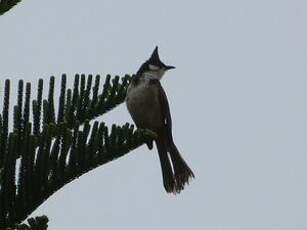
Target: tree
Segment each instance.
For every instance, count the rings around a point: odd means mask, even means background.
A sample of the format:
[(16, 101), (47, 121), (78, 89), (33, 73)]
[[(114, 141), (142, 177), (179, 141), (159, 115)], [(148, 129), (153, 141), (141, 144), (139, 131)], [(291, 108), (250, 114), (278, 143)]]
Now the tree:
[[(155, 138), (155, 134), (148, 130), (135, 130), (133, 125), (127, 123), (122, 126), (113, 124), (110, 130), (103, 122), (93, 121), (98, 117), (114, 108), (125, 100), (126, 90), (132, 76), (126, 75), (120, 79), (117, 75), (111, 81), (111, 76), (107, 75), (101, 91), (100, 87), (100, 75), (96, 76), (93, 84), (93, 75), (84, 76), (76, 74), (73, 89), (66, 88), (66, 75), (62, 75), (61, 90), (58, 103), (58, 110), (55, 109), (54, 96), (55, 77), (50, 77), (48, 98), (43, 99), (43, 80), (39, 78), (36, 98), (31, 101), (31, 84), (26, 82), (25, 91), (23, 79), (18, 82), (18, 92), (17, 103), (13, 107), (13, 128), (9, 130), (10, 80), (5, 81), (3, 108), (0, 118), (0, 167), (1, 171), (0, 204), (0, 229), (7, 227), (13, 227), (24, 220), (40, 205), (44, 202), (54, 193), (68, 183), (89, 171), (101, 165), (118, 158), (145, 143), (150, 142)], [(36, 224), (40, 219), (31, 222)], [(44, 216), (42, 223), (46, 224)]]

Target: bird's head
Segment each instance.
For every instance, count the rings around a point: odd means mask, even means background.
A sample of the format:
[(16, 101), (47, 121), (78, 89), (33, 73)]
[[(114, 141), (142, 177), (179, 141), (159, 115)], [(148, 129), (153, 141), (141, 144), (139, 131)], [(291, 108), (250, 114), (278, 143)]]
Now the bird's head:
[(172, 66), (166, 65), (160, 60), (158, 52), (158, 47), (156, 46), (150, 58), (144, 63), (141, 66), (137, 73), (137, 75), (141, 76), (142, 75), (149, 76), (160, 80), (163, 76), (165, 72), (171, 69), (173, 69), (176, 67)]

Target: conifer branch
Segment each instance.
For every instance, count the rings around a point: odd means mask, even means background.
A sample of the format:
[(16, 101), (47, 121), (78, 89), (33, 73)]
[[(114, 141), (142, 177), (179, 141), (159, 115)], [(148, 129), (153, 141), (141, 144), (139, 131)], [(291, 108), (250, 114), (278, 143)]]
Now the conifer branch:
[[(26, 134), (22, 144), (24, 148), (20, 166), (15, 170), (16, 165), (15, 156), (17, 152), (16, 144), (17, 138), (16, 134), (9, 135), (9, 147), (6, 158), (0, 196), (3, 205), (1, 209), (2, 213), (3, 226), (11, 226), (24, 220), (40, 205), (53, 194), (68, 183), (95, 168), (124, 155), (155, 137), (152, 132), (145, 130), (134, 130), (133, 125), (127, 124), (121, 127), (113, 125), (110, 131), (104, 123), (95, 122), (91, 126), (87, 120), (82, 128), (78, 124), (72, 132), (64, 122), (61, 125), (60, 131), (52, 144), (52, 137), (54, 130), (54, 125), (51, 124), (44, 127), (42, 134), (42, 138), (39, 139), (38, 148), (35, 148), (35, 141), (37, 141), (34, 135), (30, 133), (30, 127), (26, 128)], [(17, 181), (15, 171), (19, 173)]]
[(11, 9), (20, 2), (22, 1), (20, 0), (0, 0), (0, 15), (1, 15), (5, 13)]
[[(145, 143), (150, 142), (157, 137), (153, 132), (146, 130), (135, 130), (133, 125), (127, 123), (123, 126), (113, 125), (110, 130), (103, 122), (94, 121), (92, 125), (90, 121), (112, 109), (124, 101), (128, 84), (131, 76), (125, 76), (119, 83), (119, 77), (115, 77), (111, 82), (110, 76), (107, 76), (101, 93), (99, 94), (100, 75), (96, 76), (94, 86), (90, 74), (86, 80), (85, 75), (76, 75), (73, 89), (66, 89), (66, 76), (63, 74), (57, 111), (54, 105), (54, 77), (50, 78), (48, 98), (43, 100), (43, 81), (39, 79), (37, 98), (32, 101), (32, 117), (31, 113), (31, 83), (26, 83), (25, 93), (23, 80), (18, 82), (18, 89), (17, 102), (14, 108), (13, 130), (9, 132), (8, 128), (9, 118), (9, 110), (10, 82), (6, 80), (3, 111), (0, 115), (0, 154), (1, 158), (0, 179), (0, 229), (7, 227), (12, 227), (26, 219), (34, 210), (53, 194), (68, 183), (93, 169), (118, 158)], [(16, 163), (17, 158), (21, 159), (19, 164)]]
[(20, 224), (14, 226), (16, 227), (12, 228), (6, 228), (6, 230), (46, 230), (48, 227), (48, 220), (47, 216), (37, 216), (39, 217), (31, 218), (30, 218), (27, 220), (28, 224)]
[[(85, 76), (84, 74), (75, 76), (73, 89), (66, 89), (66, 84), (67, 78), (64, 73), (61, 80), (61, 91), (59, 96), (57, 114), (54, 101), (55, 78), (51, 77), (49, 81), (49, 89), (47, 98), (43, 100), (43, 80), (39, 79), (38, 83), (37, 96), (31, 103), (31, 84), (26, 82), (26, 89), (24, 93), (24, 83), (21, 79), (18, 83), (18, 93), (16, 105), (13, 106), (14, 110), (13, 117), (14, 127), (13, 132), (17, 134), (17, 143), (19, 150), (16, 155), (18, 158), (21, 154), (21, 142), (24, 137), (24, 130), (27, 123), (31, 121), (34, 129), (30, 131), (38, 138), (42, 138), (42, 134), (41, 130), (43, 126), (50, 124), (54, 124), (55, 128), (54, 137), (59, 129), (59, 124), (65, 122), (68, 128), (73, 129), (76, 123), (82, 124), (87, 120), (92, 120), (104, 114), (124, 102), (127, 88), (132, 76), (126, 75), (120, 79), (117, 75), (111, 81), (111, 76), (107, 75), (102, 89), (100, 89), (100, 75), (96, 75), (94, 84), (92, 84), (92, 75)], [(0, 168), (3, 167), (2, 153), (6, 147), (7, 141), (9, 118), (9, 110), (10, 80), (5, 81), (5, 92), (2, 116), (0, 116)]]

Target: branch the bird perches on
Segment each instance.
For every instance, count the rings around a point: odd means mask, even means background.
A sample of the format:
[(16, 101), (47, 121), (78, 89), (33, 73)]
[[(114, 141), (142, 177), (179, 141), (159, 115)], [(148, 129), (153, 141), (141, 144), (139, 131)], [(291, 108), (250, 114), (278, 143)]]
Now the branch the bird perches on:
[[(114, 125), (109, 129), (104, 122), (95, 121), (95, 119), (111, 110), (124, 101), (131, 76), (127, 75), (121, 78), (117, 76), (113, 78), (108, 74), (101, 90), (100, 87), (101, 75), (96, 75), (94, 83), (92, 75), (75, 75), (73, 90), (66, 87), (67, 76), (62, 74), (61, 87), (57, 109), (54, 102), (55, 92), (55, 77), (50, 77), (49, 88), (47, 99), (43, 99), (43, 80), (39, 78), (36, 98), (31, 101), (31, 84), (27, 82), (24, 90), (24, 82), (20, 79), (18, 86), (17, 103), (13, 107), (13, 125), (10, 129), (10, 80), (5, 81), (3, 106), (0, 118), (0, 228), (13, 227), (24, 220), (49, 197), (68, 183), (89, 171), (101, 165), (118, 158), (145, 143), (151, 141), (155, 138), (155, 134), (148, 130), (136, 130), (133, 125), (127, 123), (122, 126)], [(29, 222), (36, 223), (34, 219)]]

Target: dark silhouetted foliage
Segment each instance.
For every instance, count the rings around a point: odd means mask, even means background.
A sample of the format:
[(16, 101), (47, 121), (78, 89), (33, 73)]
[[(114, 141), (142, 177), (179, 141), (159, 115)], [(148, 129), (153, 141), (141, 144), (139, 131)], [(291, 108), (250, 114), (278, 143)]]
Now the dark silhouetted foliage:
[(5, 13), (11, 9), (20, 2), (22, 1), (20, 0), (0, 0), (0, 15), (1, 15)]
[[(30, 82), (25, 84), (21, 79), (18, 83), (17, 103), (10, 107), (10, 80), (5, 80), (3, 107), (0, 116), (0, 229), (10, 228), (21, 229), (46, 229), (48, 220), (44, 216), (28, 220), (29, 225), (16, 225), (23, 221), (39, 206), (53, 194), (68, 183), (89, 171), (101, 165), (118, 158), (145, 143), (153, 140), (155, 134), (148, 130), (135, 130), (133, 125), (127, 123), (121, 126), (113, 124), (109, 129), (104, 122), (94, 121), (97, 117), (102, 115), (114, 108), (125, 100), (126, 93), (131, 77), (127, 75), (123, 78), (107, 76), (101, 85), (101, 76), (83, 75), (75, 75), (74, 85), (72, 89), (66, 87), (66, 75), (62, 75), (59, 99), (55, 105), (55, 77), (50, 78), (47, 98), (43, 98), (43, 80), (39, 78), (36, 97), (32, 99)], [(13, 119), (9, 120), (11, 107), (13, 108)]]

